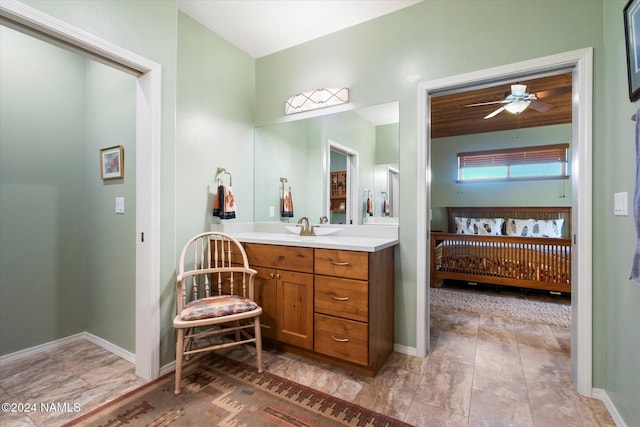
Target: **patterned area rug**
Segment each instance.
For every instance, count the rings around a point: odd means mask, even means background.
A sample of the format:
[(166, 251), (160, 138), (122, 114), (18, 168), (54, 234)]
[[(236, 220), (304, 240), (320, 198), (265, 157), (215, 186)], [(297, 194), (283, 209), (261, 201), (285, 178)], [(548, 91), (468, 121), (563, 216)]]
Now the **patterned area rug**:
[(571, 327), (571, 305), (563, 302), (550, 302), (482, 294), (477, 292), (442, 288), (430, 288), (431, 305), (438, 307), (453, 309), (475, 314), (489, 314), (512, 319), (518, 321), (552, 325), (569, 328)]
[(245, 426), (249, 427), (262, 426), (408, 426), (408, 424), (269, 373), (260, 374), (251, 366), (216, 355), (212, 355), (185, 369), (181, 396), (173, 395), (174, 378), (172, 372), (66, 425), (99, 426)]

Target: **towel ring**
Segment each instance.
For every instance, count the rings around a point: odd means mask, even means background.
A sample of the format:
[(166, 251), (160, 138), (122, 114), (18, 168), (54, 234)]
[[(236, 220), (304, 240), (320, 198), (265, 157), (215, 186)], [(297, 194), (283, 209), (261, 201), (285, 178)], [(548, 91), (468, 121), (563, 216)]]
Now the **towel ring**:
[(225, 174), (229, 176), (229, 184), (230, 188), (232, 185), (232, 176), (225, 168), (219, 167), (217, 169), (216, 176), (218, 184), (219, 187), (221, 184), (221, 182), (220, 178), (218, 178), (220, 174)]

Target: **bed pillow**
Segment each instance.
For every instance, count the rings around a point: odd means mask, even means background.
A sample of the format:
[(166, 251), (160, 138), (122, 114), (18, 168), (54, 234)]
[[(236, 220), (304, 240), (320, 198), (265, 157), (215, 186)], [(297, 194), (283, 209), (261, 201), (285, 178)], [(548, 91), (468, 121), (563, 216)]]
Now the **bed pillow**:
[(519, 219), (507, 218), (506, 234), (512, 236), (535, 237), (552, 237), (557, 238), (562, 237), (562, 230), (564, 219), (546, 220), (524, 219)]
[(466, 218), (454, 217), (456, 228), (456, 233), (459, 234), (492, 235), (502, 235), (502, 227), (504, 223), (504, 218)]

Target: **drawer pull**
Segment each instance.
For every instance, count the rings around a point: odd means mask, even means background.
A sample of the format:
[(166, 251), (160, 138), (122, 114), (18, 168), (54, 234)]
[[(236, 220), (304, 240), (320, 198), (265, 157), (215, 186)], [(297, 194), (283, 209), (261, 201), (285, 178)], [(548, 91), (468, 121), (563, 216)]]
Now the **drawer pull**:
[(331, 335), (331, 337), (334, 341), (341, 342), (347, 342), (350, 340), (347, 338), (336, 338), (335, 336)]
[(332, 264), (336, 266), (348, 266), (351, 264), (348, 262), (343, 262), (331, 261)]
[(348, 301), (349, 299), (349, 297), (338, 297), (334, 294), (331, 294), (331, 297), (336, 300), (341, 301)]

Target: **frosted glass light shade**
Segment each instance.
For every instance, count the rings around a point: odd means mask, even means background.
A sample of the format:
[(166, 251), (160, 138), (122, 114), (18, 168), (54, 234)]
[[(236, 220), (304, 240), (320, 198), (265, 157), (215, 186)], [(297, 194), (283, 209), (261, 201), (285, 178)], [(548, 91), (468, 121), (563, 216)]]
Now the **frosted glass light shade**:
[(531, 102), (530, 100), (516, 99), (515, 100), (511, 102), (506, 104), (504, 107), (507, 111), (515, 115), (517, 115), (521, 113), (529, 106)]
[(285, 113), (290, 114), (343, 104), (349, 102), (349, 88), (322, 88), (306, 92), (296, 94), (288, 99), (285, 104)]

